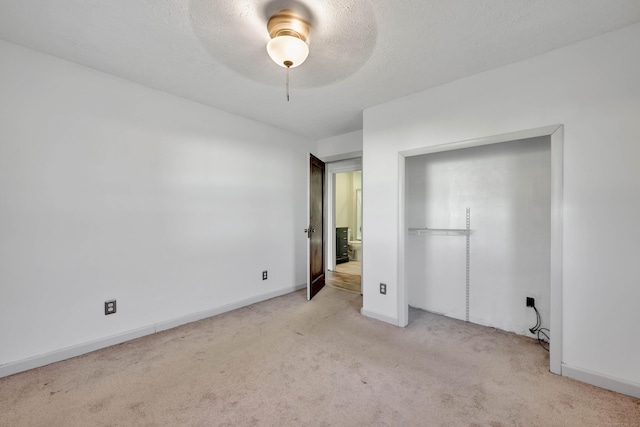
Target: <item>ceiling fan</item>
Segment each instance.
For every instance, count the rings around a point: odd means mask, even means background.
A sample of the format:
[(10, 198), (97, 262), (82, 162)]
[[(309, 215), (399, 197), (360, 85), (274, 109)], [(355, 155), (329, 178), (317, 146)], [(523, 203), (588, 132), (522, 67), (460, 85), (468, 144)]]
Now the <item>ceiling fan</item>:
[(301, 65), (307, 58), (309, 54), (309, 47), (307, 43), (309, 35), (309, 23), (300, 16), (292, 9), (285, 9), (278, 12), (271, 17), (266, 25), (271, 39), (267, 44), (267, 51), (272, 60), (278, 65), (286, 68), (286, 100), (290, 101), (289, 86), (289, 69)]
[(368, 0), (326, 0), (321, 2), (306, 0), (256, 0), (229, 1), (191, 0), (189, 10), (192, 27), (199, 40), (215, 61), (233, 71), (250, 79), (267, 85), (278, 86), (282, 84), (282, 76), (272, 62), (287, 69), (287, 78), (289, 70), (304, 64), (295, 74), (295, 83), (297, 88), (311, 88), (329, 85), (344, 79), (359, 70), (372, 54), (377, 39), (377, 28), (372, 6)]

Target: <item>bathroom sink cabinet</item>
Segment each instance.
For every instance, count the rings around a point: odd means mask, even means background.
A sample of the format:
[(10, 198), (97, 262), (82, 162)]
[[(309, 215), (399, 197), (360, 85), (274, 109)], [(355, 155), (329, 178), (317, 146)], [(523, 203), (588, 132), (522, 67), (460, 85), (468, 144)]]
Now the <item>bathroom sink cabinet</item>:
[(348, 252), (348, 227), (336, 227), (336, 264), (344, 263), (349, 261)]

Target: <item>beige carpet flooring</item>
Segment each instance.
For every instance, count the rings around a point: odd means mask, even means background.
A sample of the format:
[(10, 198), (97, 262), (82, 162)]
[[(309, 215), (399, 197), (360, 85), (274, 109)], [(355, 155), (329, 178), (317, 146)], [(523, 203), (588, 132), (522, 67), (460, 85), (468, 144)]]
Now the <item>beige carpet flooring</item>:
[(230, 426), (234, 425), (287, 426), (640, 426), (640, 400), (587, 385), (548, 373), (548, 354), (531, 339), (419, 311), (411, 310), (411, 325), (403, 329), (360, 316), (361, 297), (357, 294), (328, 286), (312, 302), (306, 302), (302, 291), (59, 363), (0, 379), (0, 426)]

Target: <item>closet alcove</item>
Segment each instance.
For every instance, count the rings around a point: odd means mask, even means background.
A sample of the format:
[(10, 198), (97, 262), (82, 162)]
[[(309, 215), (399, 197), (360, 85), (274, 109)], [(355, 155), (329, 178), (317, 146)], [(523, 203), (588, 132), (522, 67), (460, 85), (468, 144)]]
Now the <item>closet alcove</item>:
[(410, 306), (451, 317), (524, 335), (533, 336), (529, 331), (536, 319), (534, 311), (525, 305), (526, 297), (534, 297), (544, 327), (549, 327), (550, 307), (551, 185), (551, 138), (547, 136), (531, 138), (407, 157), (405, 167), (405, 222), (407, 227), (405, 269), (407, 299)]

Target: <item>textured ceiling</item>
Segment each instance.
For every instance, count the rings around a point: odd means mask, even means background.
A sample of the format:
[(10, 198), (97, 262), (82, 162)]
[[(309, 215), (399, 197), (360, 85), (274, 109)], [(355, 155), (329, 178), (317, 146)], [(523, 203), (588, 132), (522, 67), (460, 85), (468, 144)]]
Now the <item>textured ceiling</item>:
[[(394, 2), (383, 0), (0, 0), (0, 38), (78, 63), (173, 94), (282, 128), (313, 139), (318, 139), (361, 129), (363, 109), (406, 95), (548, 51), (640, 21), (640, 0), (406, 0)], [(273, 12), (294, 7), (311, 22), (310, 55), (306, 63), (291, 71), (291, 102), (286, 102), (284, 88), (285, 70), (270, 61), (265, 48), (268, 38), (266, 22)]]

